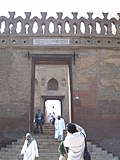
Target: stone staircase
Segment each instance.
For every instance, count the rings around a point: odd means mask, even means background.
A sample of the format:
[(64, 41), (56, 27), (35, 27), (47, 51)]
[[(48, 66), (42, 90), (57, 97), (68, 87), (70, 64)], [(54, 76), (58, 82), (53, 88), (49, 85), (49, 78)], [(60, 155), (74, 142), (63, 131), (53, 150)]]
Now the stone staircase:
[[(51, 126), (47, 124), (48, 125), (45, 125), (43, 129), (44, 133), (45, 134), (34, 134), (33, 136), (36, 140), (38, 145), (40, 158), (38, 159), (41, 160), (58, 160), (59, 158), (59, 154), (57, 149), (58, 149), (59, 142), (58, 141), (54, 139), (54, 126)], [(22, 160), (22, 156), (20, 156), (20, 152), (23, 144), (24, 142), (24, 137), (23, 139), (19, 139), (15, 142), (12, 143), (12, 145), (8, 145), (4, 148), (1, 149), (0, 154), (0, 160)], [(88, 148), (90, 152), (92, 160), (119, 160), (118, 157), (113, 156), (113, 154), (109, 153), (108, 154), (106, 150), (102, 150), (102, 148), (98, 147), (94, 144), (90, 143), (92, 142), (87, 142)]]

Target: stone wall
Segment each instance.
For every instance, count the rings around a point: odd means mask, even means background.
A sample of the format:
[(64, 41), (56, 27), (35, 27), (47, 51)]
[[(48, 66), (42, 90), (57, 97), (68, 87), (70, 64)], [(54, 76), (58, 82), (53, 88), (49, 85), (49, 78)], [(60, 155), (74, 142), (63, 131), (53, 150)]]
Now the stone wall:
[(0, 103), (0, 133), (1, 137), (15, 138), (19, 136), (22, 132), (27, 130), (29, 128), (28, 124), (29, 120), (29, 115), (30, 99), (31, 73), (30, 64), (29, 64), (27, 59), (22, 55), (24, 51), (20, 51), (7, 49), (5, 50), (1, 50), (0, 53)]
[(118, 152), (120, 128), (119, 122), (120, 122), (120, 86), (120, 52), (113, 50), (85, 50), (87, 49), (80, 51), (77, 52), (76, 64), (74, 67), (74, 75), (76, 78), (74, 82), (74, 95), (75, 97), (79, 97), (79, 99), (74, 100), (74, 121), (82, 125), (86, 130), (88, 135), (88, 139), (89, 139), (96, 143), (99, 143), (103, 148), (120, 156), (119, 152)]

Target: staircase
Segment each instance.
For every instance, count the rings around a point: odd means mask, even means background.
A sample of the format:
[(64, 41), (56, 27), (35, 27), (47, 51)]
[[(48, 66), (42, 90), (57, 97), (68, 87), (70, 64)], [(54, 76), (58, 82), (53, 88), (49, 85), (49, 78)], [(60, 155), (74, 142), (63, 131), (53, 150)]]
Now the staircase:
[[(44, 133), (45, 134), (34, 134), (33, 136), (36, 140), (38, 145), (40, 158), (38, 159), (41, 160), (58, 160), (59, 158), (59, 154), (57, 149), (58, 149), (59, 142), (58, 141), (54, 139), (54, 126), (53, 126), (46, 124), (43, 129)], [(0, 160), (22, 160), (22, 156), (20, 156), (20, 152), (23, 144), (24, 142), (24, 138), (22, 139), (18, 139), (17, 142), (13, 142), (12, 145), (7, 145), (6, 148), (2, 148), (0, 152)], [(91, 160), (119, 160), (118, 157), (113, 156), (113, 154), (109, 153), (107, 153), (107, 151), (101, 149), (103, 148), (98, 147), (90, 142), (87, 142), (88, 148), (90, 152), (91, 156)]]

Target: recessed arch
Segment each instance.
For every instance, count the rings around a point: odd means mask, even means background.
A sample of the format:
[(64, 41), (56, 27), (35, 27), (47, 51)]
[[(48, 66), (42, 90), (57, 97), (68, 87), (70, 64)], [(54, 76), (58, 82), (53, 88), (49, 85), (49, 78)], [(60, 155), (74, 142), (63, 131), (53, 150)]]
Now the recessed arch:
[(48, 90), (58, 90), (58, 82), (55, 78), (51, 78), (48, 82), (47, 87)]

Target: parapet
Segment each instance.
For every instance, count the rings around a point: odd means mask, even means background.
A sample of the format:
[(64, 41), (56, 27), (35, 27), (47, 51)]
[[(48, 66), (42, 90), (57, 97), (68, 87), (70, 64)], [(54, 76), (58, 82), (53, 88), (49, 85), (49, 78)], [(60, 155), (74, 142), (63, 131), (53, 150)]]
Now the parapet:
[[(73, 19), (68, 17), (63, 18), (63, 13), (61, 12), (57, 12), (57, 18), (51, 17), (47, 18), (47, 12), (41, 12), (41, 18), (35, 17), (31, 18), (31, 12), (25, 12), (25, 19), (20, 16), (19, 16), (15, 18), (15, 12), (9, 12), (9, 18), (2, 16), (0, 18), (0, 34), (1, 36), (0, 41), (0, 45), (5, 45), (9, 43), (10, 41), (14, 45), (20, 44), (25, 45), (30, 42), (30, 39), (28, 43), (28, 38), (32, 38), (31, 40), (33, 45), (40, 45), (49, 44), (49, 42), (54, 44), (54, 42), (58, 45), (72, 45), (92, 45), (104, 47), (104, 45), (108, 47), (119, 48), (120, 46), (120, 13), (117, 13), (119, 19), (115, 18), (108, 19), (108, 13), (103, 13), (103, 18), (97, 17), (93, 19), (93, 17), (92, 19), (93, 13), (87, 13), (88, 17), (89, 18), (82, 17), (78, 18), (78, 12), (72, 12)], [(19, 37), (24, 37), (22, 41), (18, 42), (19, 41)], [(54, 40), (54, 39), (60, 37), (62, 37), (62, 39)], [(43, 38), (43, 39), (40, 39), (40, 37)], [(16, 39), (15, 37), (17, 37), (17, 41)]]

